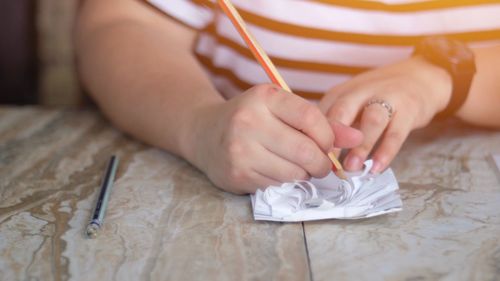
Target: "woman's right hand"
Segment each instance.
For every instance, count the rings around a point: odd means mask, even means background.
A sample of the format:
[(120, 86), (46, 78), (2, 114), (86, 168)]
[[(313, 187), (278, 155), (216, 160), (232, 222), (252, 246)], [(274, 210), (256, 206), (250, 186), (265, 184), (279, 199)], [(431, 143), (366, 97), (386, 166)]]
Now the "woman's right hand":
[(263, 84), (254, 87), (237, 97), (222, 103), (202, 108), (192, 117), (186, 139), (185, 158), (206, 173), (213, 183), (223, 189), (237, 194), (253, 193), (258, 189), (274, 184), (313, 177), (322, 177), (328, 174), (332, 166), (326, 154), (333, 149), (334, 144), (339, 147), (355, 147), (361, 143), (361, 132), (339, 124), (330, 125), (317, 106), (296, 95), (284, 91), (274, 85)]

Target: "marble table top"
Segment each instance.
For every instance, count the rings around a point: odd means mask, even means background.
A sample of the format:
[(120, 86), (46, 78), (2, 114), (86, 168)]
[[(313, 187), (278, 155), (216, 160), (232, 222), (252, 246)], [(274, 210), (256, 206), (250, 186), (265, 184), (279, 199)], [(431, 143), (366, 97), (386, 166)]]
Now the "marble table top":
[[(0, 280), (500, 280), (500, 174), (491, 161), (491, 153), (500, 153), (500, 131), (472, 128), (455, 121), (440, 123), (413, 133), (392, 165), (400, 184), (404, 207), (402, 212), (374, 218), (352, 221), (330, 220), (306, 223), (281, 223), (253, 221), (249, 197), (229, 194), (216, 189), (204, 175), (184, 161), (168, 153), (143, 144), (124, 135), (112, 127), (99, 113), (93, 110), (59, 110), (34, 107), (0, 107)], [(93, 240), (85, 239), (83, 232), (95, 202), (102, 175), (109, 157), (114, 152), (121, 160), (104, 227), (98, 238)]]

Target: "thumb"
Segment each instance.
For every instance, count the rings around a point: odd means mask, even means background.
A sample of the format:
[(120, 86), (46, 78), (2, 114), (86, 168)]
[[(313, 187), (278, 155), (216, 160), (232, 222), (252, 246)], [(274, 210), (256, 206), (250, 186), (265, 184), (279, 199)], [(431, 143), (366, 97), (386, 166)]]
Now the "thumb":
[(354, 128), (345, 125), (336, 121), (332, 121), (331, 125), (335, 138), (334, 147), (341, 148), (352, 148), (361, 145), (363, 140), (363, 136), (362, 132)]

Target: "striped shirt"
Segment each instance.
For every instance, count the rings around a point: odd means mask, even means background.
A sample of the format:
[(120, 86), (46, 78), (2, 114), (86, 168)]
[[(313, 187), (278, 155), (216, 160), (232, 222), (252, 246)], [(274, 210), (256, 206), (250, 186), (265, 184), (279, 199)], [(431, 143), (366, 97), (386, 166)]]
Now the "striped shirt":
[[(500, 45), (500, 0), (384, 0), (380, 1), (358, 0), (232, 0), (246, 22), (250, 31), (268, 54), (294, 92), (308, 99), (318, 99), (330, 88), (366, 70), (395, 62), (409, 57), (415, 44), (423, 37), (433, 35), (444, 35), (467, 42), (472, 47)], [(228, 99), (256, 84), (267, 83), (269, 79), (256, 61), (231, 23), (211, 0), (146, 0), (151, 4), (181, 22), (200, 31), (193, 51), (208, 73), (218, 90)]]

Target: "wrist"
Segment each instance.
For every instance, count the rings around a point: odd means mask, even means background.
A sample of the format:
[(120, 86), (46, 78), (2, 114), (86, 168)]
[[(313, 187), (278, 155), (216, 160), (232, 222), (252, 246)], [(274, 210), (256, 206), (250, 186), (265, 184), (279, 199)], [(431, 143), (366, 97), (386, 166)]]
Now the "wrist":
[(189, 111), (183, 120), (178, 140), (182, 159), (183, 158), (201, 170), (205, 170), (206, 164), (204, 160), (206, 157), (204, 156), (205, 152), (204, 148), (209, 141), (210, 131), (213, 131), (215, 126), (217, 123), (213, 116), (218, 104), (211, 103), (209, 104), (198, 106)]
[(450, 101), (453, 89), (453, 79), (448, 71), (430, 62), (421, 55), (416, 55), (410, 58), (410, 59), (414, 61), (418, 69), (417, 73), (429, 87), (432, 92), (431, 98), (434, 99), (435, 108), (436, 112), (440, 112), (446, 108)]

